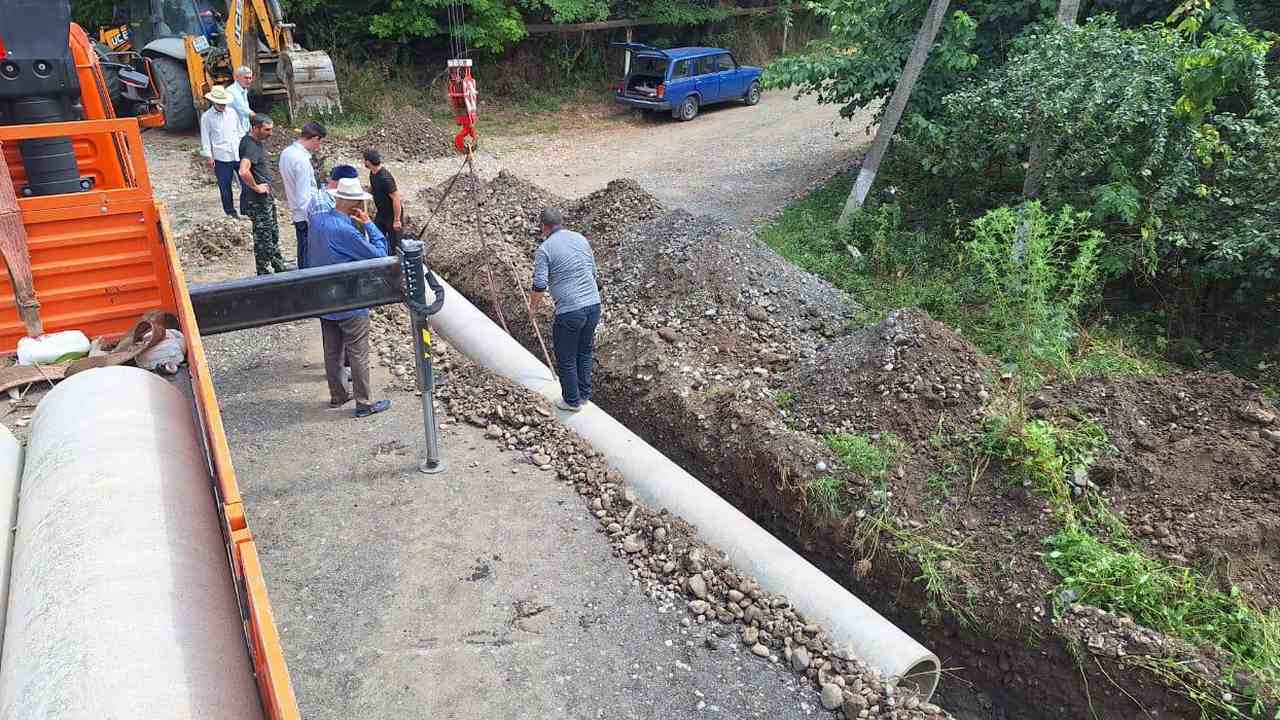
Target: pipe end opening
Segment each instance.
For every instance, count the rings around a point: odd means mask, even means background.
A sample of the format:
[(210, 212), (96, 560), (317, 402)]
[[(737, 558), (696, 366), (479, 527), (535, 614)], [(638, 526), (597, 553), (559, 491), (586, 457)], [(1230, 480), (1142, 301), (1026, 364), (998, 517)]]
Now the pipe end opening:
[(940, 668), (939, 661), (932, 657), (925, 657), (909, 668), (897, 681), (896, 686), (901, 694), (913, 694), (920, 698), (923, 703), (930, 700), (936, 690), (940, 677)]

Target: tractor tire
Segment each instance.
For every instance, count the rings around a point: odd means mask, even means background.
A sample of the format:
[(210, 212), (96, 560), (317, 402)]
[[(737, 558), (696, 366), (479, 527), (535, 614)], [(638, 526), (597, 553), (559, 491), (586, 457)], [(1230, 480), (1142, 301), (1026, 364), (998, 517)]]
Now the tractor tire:
[(171, 132), (188, 130), (196, 126), (196, 110), (189, 77), (185, 65), (169, 57), (152, 57), (151, 66), (157, 83), (163, 105), (164, 129)]
[(115, 67), (108, 67), (105, 63), (111, 62), (106, 47), (100, 43), (94, 42), (92, 47), (101, 64), (101, 69), (106, 85), (106, 89), (112, 108), (118, 117), (126, 116), (125, 108), (124, 87), (119, 75), (119, 69)]

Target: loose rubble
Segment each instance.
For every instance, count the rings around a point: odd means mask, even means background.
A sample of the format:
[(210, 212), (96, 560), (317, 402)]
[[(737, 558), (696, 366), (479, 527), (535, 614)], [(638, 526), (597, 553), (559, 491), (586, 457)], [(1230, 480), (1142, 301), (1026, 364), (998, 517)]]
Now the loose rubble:
[(450, 128), (439, 124), (418, 108), (404, 107), (393, 110), (385, 106), (379, 122), (374, 122), (368, 130), (344, 143), (352, 156), (359, 158), (366, 148), (378, 148), (385, 162), (418, 161), (456, 155)]
[(180, 258), (184, 265), (208, 263), (222, 260), (234, 254), (243, 252), (252, 247), (252, 225), (246, 220), (219, 215), (208, 219), (198, 220), (177, 235), (175, 240)]

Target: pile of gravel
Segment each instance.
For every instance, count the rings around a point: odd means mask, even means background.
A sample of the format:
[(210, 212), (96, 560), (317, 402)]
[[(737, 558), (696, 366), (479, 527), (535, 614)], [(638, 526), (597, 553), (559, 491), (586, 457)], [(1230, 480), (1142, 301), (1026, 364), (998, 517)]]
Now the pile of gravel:
[(457, 152), (453, 145), (453, 130), (436, 122), (419, 109), (412, 107), (402, 107), (394, 109), (384, 108), (380, 120), (364, 133), (347, 141), (346, 145), (353, 156), (360, 157), (366, 148), (377, 148), (385, 161), (416, 161), (455, 156)]
[(199, 264), (218, 261), (252, 247), (252, 225), (245, 220), (238, 220), (222, 215), (195, 222), (185, 230), (177, 234), (176, 242), (180, 258), (184, 264)]

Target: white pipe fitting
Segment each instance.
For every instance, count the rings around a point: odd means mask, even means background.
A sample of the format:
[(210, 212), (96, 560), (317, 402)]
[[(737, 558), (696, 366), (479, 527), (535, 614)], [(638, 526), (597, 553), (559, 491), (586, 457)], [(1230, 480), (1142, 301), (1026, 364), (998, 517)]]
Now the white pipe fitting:
[[(936, 656), (882, 616), (595, 405), (591, 403), (576, 413), (558, 412), (559, 419), (605, 457), (650, 507), (667, 509), (697, 527), (701, 539), (722, 549), (736, 568), (752, 575), (772, 591), (786, 595), (794, 606), (812, 620), (822, 623), (834, 644), (879, 670), (888, 684), (913, 689), (925, 700), (932, 696), (939, 680), (940, 664)], [(560, 395), (559, 384), (544, 365), (444, 281), (446, 297), (442, 310), (431, 318), (432, 327), (460, 352), (486, 368), (529, 389), (553, 403)]]

